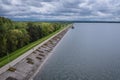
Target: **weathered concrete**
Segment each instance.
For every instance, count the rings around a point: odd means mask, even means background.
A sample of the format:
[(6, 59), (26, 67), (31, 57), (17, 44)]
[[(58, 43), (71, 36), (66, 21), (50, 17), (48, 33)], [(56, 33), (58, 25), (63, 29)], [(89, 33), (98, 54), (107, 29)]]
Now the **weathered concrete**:
[[(34, 73), (38, 73), (36, 72), (39, 66), (39, 69), (44, 64), (48, 57), (48, 55), (52, 54), (51, 52), (52, 50), (64, 35), (67, 32), (68, 28), (67, 26), (67, 28), (61, 31), (52, 37), (40, 44), (27, 52), (18, 58), (8, 64), (1, 68), (0, 69), (0, 80), (6, 80), (6, 78), (11, 77), (16, 78), (18, 80), (28, 80)], [(9, 67), (10, 66), (11, 66), (15, 68), (17, 70), (14, 72), (8, 71)], [(28, 57), (31, 60), (29, 61), (28, 62)]]

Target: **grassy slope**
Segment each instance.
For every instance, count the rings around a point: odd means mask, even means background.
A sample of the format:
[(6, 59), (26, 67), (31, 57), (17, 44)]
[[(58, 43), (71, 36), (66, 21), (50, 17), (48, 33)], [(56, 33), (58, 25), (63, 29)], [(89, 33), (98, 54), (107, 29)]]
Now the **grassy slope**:
[[(45, 37), (40, 39), (25, 46), (13, 52), (9, 55), (10, 57), (9, 56), (10, 61), (14, 60), (15, 59), (26, 52), (34, 47), (39, 44), (51, 37), (63, 29), (65, 28), (63, 26), (62, 28), (58, 30), (55, 32), (54, 32), (51, 34)], [(0, 59), (0, 67), (4, 66), (5, 64), (9, 63), (8, 60), (8, 56), (6, 56)]]

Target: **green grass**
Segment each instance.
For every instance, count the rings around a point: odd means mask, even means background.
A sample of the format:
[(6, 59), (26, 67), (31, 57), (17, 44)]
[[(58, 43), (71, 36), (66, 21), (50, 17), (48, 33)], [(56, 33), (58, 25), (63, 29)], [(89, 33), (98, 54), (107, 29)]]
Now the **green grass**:
[[(47, 36), (40, 39), (25, 46), (9, 54), (9, 59), (11, 61), (12, 61), (18, 57), (23, 54), (37, 45), (41, 43), (54, 35), (65, 28), (66, 27), (63, 27), (60, 29), (55, 32), (54, 32)], [(8, 57), (8, 56), (6, 56), (0, 59), (0, 67), (1, 67), (7, 64), (8, 62), (9, 64)]]

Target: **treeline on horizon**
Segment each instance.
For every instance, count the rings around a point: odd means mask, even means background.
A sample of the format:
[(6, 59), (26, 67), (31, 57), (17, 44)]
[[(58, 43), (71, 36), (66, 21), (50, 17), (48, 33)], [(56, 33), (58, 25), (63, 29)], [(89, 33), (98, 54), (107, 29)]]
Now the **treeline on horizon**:
[[(73, 20), (75, 21), (60, 21), (58, 22), (62, 22), (75, 23), (120, 23), (120, 21), (93, 21), (95, 20), (91, 21), (81, 21), (77, 20), (79, 21)], [(51, 22), (52, 22), (52, 21), (51, 20)], [(54, 21), (53, 20), (53, 22), (54, 22)], [(57, 21), (56, 20), (56, 22), (57, 22)]]
[(4, 17), (0, 17), (0, 57), (4, 57), (4, 56), (8, 54), (6, 53), (10, 53), (28, 44), (44, 37), (54, 32), (67, 25), (69, 23), (58, 23), (60, 22), (52, 23), (36, 22), (16, 22)]

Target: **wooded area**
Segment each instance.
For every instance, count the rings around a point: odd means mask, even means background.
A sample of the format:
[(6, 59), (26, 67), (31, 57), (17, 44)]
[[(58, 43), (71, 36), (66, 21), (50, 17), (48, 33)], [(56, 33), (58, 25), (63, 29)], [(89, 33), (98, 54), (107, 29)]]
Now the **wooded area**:
[(8, 54), (6, 53), (10, 53), (30, 43), (35, 41), (48, 35), (58, 30), (62, 27), (66, 26), (69, 23), (61, 23), (57, 22), (55, 23), (51, 23), (35, 22), (16, 22), (9, 19), (8, 18), (0, 17), (0, 57), (4, 57), (4, 56)]

